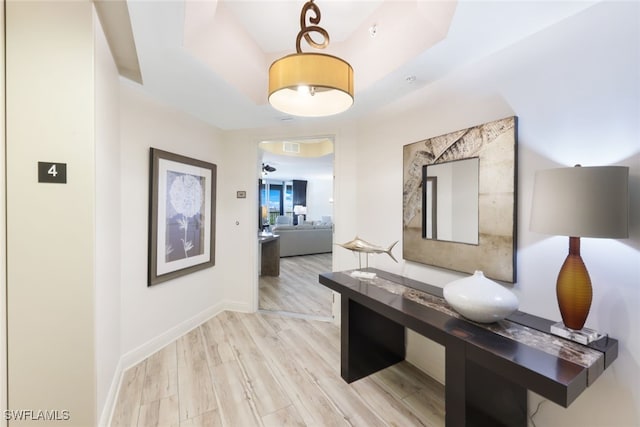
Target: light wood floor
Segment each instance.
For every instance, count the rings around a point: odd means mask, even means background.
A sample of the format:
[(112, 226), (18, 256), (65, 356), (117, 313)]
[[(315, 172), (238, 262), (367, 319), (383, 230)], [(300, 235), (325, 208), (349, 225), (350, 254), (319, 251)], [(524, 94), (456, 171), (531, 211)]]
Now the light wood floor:
[[(266, 312), (253, 314), (223, 312), (125, 372), (113, 416), (112, 426), (219, 426), (240, 427), (263, 426), (444, 426), (444, 388), (406, 361), (351, 384), (345, 383), (340, 376), (340, 348), (339, 328), (329, 322), (283, 316)], [(317, 271), (312, 279), (317, 283)]]
[(332, 271), (332, 253), (301, 256), (285, 257), (280, 259), (280, 277), (260, 276), (259, 281), (259, 309), (265, 310), (296, 313), (324, 317), (331, 317), (332, 292), (318, 282), (318, 274)]

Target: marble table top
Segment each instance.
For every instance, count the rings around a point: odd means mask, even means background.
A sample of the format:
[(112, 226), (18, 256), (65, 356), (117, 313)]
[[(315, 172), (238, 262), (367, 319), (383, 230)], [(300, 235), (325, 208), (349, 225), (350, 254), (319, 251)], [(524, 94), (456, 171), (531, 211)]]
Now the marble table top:
[(518, 342), (538, 349), (544, 352), (587, 368), (595, 364), (603, 357), (603, 353), (585, 346), (514, 322), (507, 319), (497, 322), (487, 324), (475, 322), (465, 318), (454, 310), (442, 297), (394, 282), (379, 276), (365, 281), (392, 294), (399, 295), (406, 299), (431, 308), (456, 318), (463, 319), (497, 334)]

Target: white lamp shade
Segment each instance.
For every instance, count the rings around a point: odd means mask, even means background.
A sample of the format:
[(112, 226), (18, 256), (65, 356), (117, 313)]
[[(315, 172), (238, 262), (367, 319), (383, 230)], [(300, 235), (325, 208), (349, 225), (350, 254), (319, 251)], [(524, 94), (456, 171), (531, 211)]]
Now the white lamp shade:
[(307, 214), (307, 207), (305, 206), (299, 205), (295, 205), (294, 208), (294, 214), (297, 215), (303, 215)]
[(604, 166), (602, 167), (570, 167), (537, 171), (535, 177), (530, 227), (534, 231), (546, 234), (579, 237), (624, 238), (628, 237), (628, 181), (629, 167)]

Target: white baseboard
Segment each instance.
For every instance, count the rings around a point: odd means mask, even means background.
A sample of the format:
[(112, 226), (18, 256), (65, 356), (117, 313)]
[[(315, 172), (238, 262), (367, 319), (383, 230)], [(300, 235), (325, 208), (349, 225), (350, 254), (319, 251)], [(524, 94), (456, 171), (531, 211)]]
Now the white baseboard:
[(125, 370), (135, 365), (161, 349), (175, 340), (223, 311), (228, 309), (225, 301), (208, 308), (159, 335), (136, 348), (126, 353), (121, 357)]
[(226, 301), (224, 310), (228, 311), (232, 311), (244, 313), (252, 313), (256, 311), (256, 310), (252, 308), (250, 304), (243, 302)]
[(107, 427), (111, 425), (112, 417), (121, 383), (123, 375), (125, 370), (122, 363), (123, 359), (121, 357), (116, 367), (113, 377), (111, 385), (109, 389), (103, 409), (98, 420), (98, 427)]
[(208, 308), (136, 348), (122, 355), (117, 365), (114, 375), (98, 425), (102, 427), (110, 426), (116, 401), (121, 385), (123, 374), (126, 370), (147, 358), (164, 347), (198, 326), (220, 313), (226, 310), (244, 312), (251, 312), (249, 304), (225, 301)]

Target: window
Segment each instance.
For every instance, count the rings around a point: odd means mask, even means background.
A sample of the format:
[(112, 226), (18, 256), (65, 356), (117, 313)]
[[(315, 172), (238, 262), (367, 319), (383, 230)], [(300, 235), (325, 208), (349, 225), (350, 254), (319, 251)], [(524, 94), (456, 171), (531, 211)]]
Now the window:
[(293, 189), (292, 182), (287, 182), (267, 180), (261, 180), (259, 186), (259, 200), (260, 210), (259, 215), (260, 219), (259, 224), (261, 228), (267, 225), (273, 225), (277, 216), (282, 215), (293, 216)]

